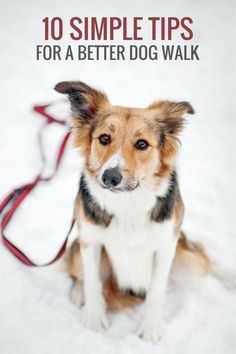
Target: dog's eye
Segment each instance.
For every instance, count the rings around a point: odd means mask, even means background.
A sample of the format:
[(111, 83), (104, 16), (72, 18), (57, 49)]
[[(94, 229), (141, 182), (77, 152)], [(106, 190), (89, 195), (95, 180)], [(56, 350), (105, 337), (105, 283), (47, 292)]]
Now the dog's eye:
[(111, 140), (111, 136), (106, 134), (102, 134), (99, 138), (99, 140), (100, 144), (105, 145), (110, 144)]
[(142, 139), (138, 140), (135, 144), (136, 149), (141, 150), (145, 150), (147, 149), (149, 145), (147, 141)]

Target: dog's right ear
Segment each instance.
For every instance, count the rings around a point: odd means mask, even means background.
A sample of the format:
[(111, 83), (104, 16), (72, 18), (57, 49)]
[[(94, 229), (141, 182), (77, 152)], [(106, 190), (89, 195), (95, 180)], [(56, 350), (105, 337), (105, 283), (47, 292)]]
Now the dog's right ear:
[(63, 82), (59, 82), (55, 87), (56, 91), (63, 94), (67, 94), (71, 104), (72, 113), (74, 118), (78, 118), (81, 122), (85, 123), (89, 123), (96, 113), (97, 111), (108, 103), (108, 99), (106, 95), (100, 91), (93, 88), (80, 81), (65, 81)]

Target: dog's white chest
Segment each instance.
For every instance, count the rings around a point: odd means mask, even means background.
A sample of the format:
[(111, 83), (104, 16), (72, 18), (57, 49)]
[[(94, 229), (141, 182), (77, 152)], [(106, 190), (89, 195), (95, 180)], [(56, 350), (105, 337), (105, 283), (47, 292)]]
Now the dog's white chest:
[(104, 244), (110, 257), (118, 283), (121, 288), (129, 288), (138, 291), (147, 290), (150, 285), (154, 257), (158, 256), (158, 252), (161, 252), (163, 245), (173, 236), (173, 228), (171, 220), (160, 224), (147, 220), (146, 222), (137, 220), (135, 224), (130, 223), (126, 224), (115, 220), (111, 226)]
[(118, 220), (114, 218), (111, 223), (106, 229), (93, 225), (83, 225), (81, 230), (83, 235), (90, 242), (92, 241), (100, 243), (105, 246), (112, 264), (113, 270), (116, 276), (119, 287), (125, 289), (129, 288), (138, 292), (148, 289), (151, 279), (151, 275), (154, 257), (161, 250), (164, 245), (171, 237), (173, 228), (171, 221), (166, 221), (163, 223), (157, 223), (147, 220), (136, 220), (128, 219)]
[(125, 225), (114, 220), (113, 224), (107, 234), (107, 238), (104, 244), (110, 257), (115, 274), (120, 288), (130, 288), (137, 291), (147, 289), (150, 282), (152, 262), (154, 251), (153, 238), (151, 234), (149, 234), (148, 229), (145, 225)]

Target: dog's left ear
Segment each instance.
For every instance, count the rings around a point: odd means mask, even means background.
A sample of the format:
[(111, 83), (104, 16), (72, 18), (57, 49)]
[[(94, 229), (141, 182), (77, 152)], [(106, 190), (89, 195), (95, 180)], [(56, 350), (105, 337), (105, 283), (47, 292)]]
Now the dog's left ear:
[(164, 134), (169, 135), (176, 136), (180, 133), (183, 128), (184, 123), (186, 118), (184, 118), (185, 114), (193, 114), (195, 113), (193, 108), (189, 102), (182, 102), (162, 101), (158, 101), (147, 107), (150, 109), (155, 109), (157, 113), (157, 121), (161, 127)]
[(161, 101), (157, 101), (152, 104), (147, 108), (155, 110), (156, 122), (159, 128), (160, 132), (159, 138), (161, 155), (162, 155), (162, 161), (166, 164), (170, 164), (173, 159), (177, 153), (179, 148), (180, 142), (178, 138), (179, 133), (182, 131), (184, 125), (185, 119), (185, 114), (194, 114), (194, 111), (191, 105), (187, 102), (181, 102)]
[(93, 88), (80, 81), (66, 81), (64, 82), (60, 82), (55, 86), (55, 90), (60, 93), (67, 94), (71, 104), (72, 113), (74, 119), (77, 118), (80, 120), (80, 123), (89, 123), (96, 113), (98, 109), (108, 103), (108, 99), (106, 95), (100, 91)]

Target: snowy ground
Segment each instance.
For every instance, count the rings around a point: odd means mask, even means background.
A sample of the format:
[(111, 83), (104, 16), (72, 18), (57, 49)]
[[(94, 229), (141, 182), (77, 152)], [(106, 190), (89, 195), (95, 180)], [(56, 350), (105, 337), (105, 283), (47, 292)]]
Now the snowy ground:
[[(28, 1), (1, 2), (1, 73), (0, 88), (1, 92), (0, 145), (0, 199), (11, 189), (27, 181), (36, 174), (40, 166), (35, 134), (43, 121), (30, 110), (34, 103), (46, 103), (59, 98), (52, 88), (59, 80), (79, 79), (104, 89), (114, 103), (126, 105), (143, 106), (158, 98), (165, 98), (190, 101), (196, 110), (196, 115), (189, 118), (189, 123), (182, 138), (183, 145), (179, 163), (180, 184), (186, 207), (184, 227), (190, 238), (201, 241), (211, 258), (230, 268), (235, 264), (236, 249), (234, 217), (235, 212), (234, 205), (235, 189), (232, 182), (235, 177), (235, 167), (232, 162), (235, 152), (235, 124), (233, 86), (233, 1), (203, 1), (180, 0), (175, 2), (137, 1), (128, 5), (126, 1), (100, 3), (76, 1), (64, 2), (42, 0), (38, 2)], [(0, 353), (5, 354), (69, 353), (96, 354), (112, 353), (139, 354), (145, 353), (194, 354), (232, 354), (235, 350), (235, 293), (210, 276), (206, 279), (192, 280), (192, 276), (170, 283), (165, 314), (167, 325), (166, 334), (158, 346), (145, 343), (134, 335), (135, 329), (142, 312), (142, 307), (125, 313), (110, 315), (111, 327), (105, 334), (99, 334), (84, 329), (80, 321), (80, 312), (70, 301), (68, 295), (71, 283), (66, 274), (54, 267), (32, 269), (20, 264), (4, 247), (0, 245)], [(106, 16), (192, 16), (194, 20), (195, 43), (200, 45), (201, 60), (197, 62), (75, 62), (36, 62), (35, 57), (35, 45), (43, 42), (41, 19), (47, 16), (60, 16), (64, 18), (87, 15)], [(37, 262), (42, 263), (53, 257), (64, 237), (70, 222), (73, 198), (76, 192), (81, 162), (75, 151), (69, 148), (62, 167), (53, 183), (43, 186), (32, 194), (15, 217), (5, 234)], [(50, 169), (54, 149), (64, 132), (62, 128), (50, 127), (44, 140), (50, 157), (47, 165)], [(65, 102), (52, 109), (64, 117), (67, 107)]]

